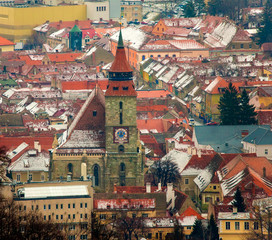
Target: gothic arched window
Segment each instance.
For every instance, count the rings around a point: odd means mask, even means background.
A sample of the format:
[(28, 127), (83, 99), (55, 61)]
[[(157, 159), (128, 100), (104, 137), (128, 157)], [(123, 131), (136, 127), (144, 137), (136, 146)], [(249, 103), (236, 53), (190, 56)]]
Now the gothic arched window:
[(67, 165), (68, 169), (68, 173), (73, 173), (73, 165), (74, 164), (70, 163)]
[(95, 180), (93, 185), (95, 186), (99, 186), (99, 170), (100, 170), (98, 165), (96, 163), (93, 168), (93, 172), (94, 180)]
[(120, 184), (121, 186), (125, 186), (125, 181), (126, 171), (126, 167), (124, 163), (120, 163), (120, 170), (119, 174), (120, 180)]

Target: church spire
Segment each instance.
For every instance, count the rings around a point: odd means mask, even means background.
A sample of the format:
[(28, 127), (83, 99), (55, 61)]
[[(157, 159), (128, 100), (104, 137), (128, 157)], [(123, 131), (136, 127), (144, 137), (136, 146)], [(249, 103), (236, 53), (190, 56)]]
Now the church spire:
[(109, 71), (109, 80), (114, 81), (125, 81), (132, 80), (133, 76), (133, 71), (128, 62), (126, 56), (121, 29), (120, 30), (118, 42), (115, 58)]

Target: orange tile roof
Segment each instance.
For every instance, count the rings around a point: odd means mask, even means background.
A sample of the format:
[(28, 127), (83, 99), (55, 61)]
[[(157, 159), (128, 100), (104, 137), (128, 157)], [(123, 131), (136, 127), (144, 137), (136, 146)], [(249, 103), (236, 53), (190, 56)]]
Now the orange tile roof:
[(14, 45), (16, 44), (0, 36), (0, 46), (9, 46)]
[(49, 27), (52, 28), (60, 29), (65, 28), (70, 28), (72, 29), (76, 24), (81, 30), (84, 29), (88, 29), (93, 28), (91, 20), (87, 20), (79, 21), (75, 20), (77, 21), (65, 21), (53, 22), (49, 24)]
[(48, 56), (50, 60), (50, 61), (55, 62), (75, 62), (75, 60), (79, 57), (83, 55), (83, 53), (54, 53), (52, 54), (48, 54)]
[(195, 210), (191, 207), (188, 207), (180, 216), (180, 218), (183, 218), (189, 216), (195, 216), (198, 217), (196, 218), (200, 220), (202, 219), (206, 219), (204, 218)]
[[(206, 87), (205, 91), (210, 94), (220, 94), (219, 89), (222, 88), (228, 88), (229, 84), (229, 82), (228, 82), (224, 79), (219, 76), (217, 76), (215, 80), (208, 85), (208, 87)], [(232, 82), (232, 85), (237, 89), (235, 90), (239, 91), (239, 87), (243, 86), (246, 84), (243, 82)]]
[(141, 91), (137, 91), (137, 98), (164, 98), (172, 93), (168, 92), (170, 91), (165, 90), (139, 90)]
[[(63, 81), (62, 83), (61, 81), (62, 87), (62, 91), (73, 90), (89, 90), (94, 89), (95, 85), (96, 85), (96, 81)], [(97, 82), (99, 86), (102, 90), (106, 90), (107, 88), (108, 83), (108, 79), (104, 79), (106, 80), (100, 80)]]

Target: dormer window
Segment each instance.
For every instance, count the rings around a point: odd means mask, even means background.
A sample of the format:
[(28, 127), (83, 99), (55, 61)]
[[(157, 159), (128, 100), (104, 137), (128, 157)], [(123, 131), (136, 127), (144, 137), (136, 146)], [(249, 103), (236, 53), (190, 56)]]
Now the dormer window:
[(113, 87), (114, 92), (115, 91), (118, 91), (119, 89), (119, 87)]
[(123, 90), (126, 91), (128, 90), (128, 87), (123, 87)]
[(97, 111), (95, 109), (93, 112), (93, 117), (96, 117), (97, 115)]

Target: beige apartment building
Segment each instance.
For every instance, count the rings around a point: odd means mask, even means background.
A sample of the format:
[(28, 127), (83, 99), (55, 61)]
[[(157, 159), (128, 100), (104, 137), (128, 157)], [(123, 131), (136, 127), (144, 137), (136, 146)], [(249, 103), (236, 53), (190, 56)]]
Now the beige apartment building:
[(132, 0), (124, 0), (122, 1), (121, 2), (121, 17), (126, 19), (128, 22), (131, 21), (142, 21), (142, 1)]
[(91, 20), (98, 21), (102, 19), (103, 20), (108, 20), (110, 19), (109, 14), (109, 1), (107, 0), (96, 1), (94, 0), (89, 0), (84, 2), (87, 7), (87, 18)]
[(74, 181), (70, 182), (56, 182), (34, 183), (20, 185), (16, 185), (15, 190), (15, 195), (14, 200), (19, 204), (22, 211), (38, 211), (42, 216), (44, 220), (50, 220), (59, 223), (61, 229), (67, 233), (69, 239), (90, 239), (89, 225), (91, 217), (91, 213), (93, 208), (93, 190), (91, 186), (92, 181)]

